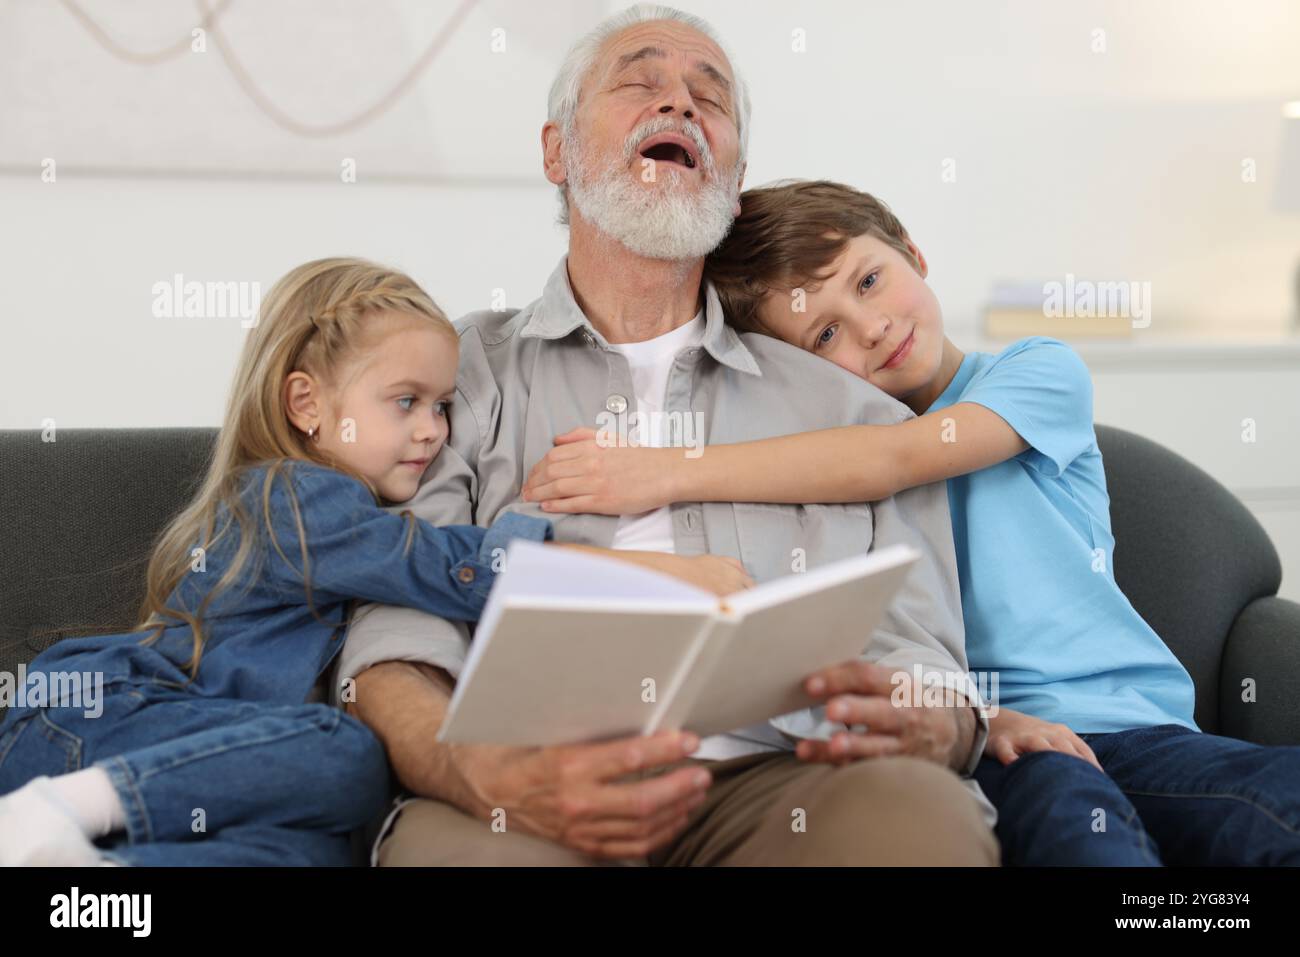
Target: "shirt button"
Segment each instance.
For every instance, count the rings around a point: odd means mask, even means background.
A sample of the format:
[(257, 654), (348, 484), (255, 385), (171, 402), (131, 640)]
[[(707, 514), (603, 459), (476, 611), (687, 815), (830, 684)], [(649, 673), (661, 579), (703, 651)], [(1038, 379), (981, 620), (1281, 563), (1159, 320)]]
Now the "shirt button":
[(475, 573), (473, 569), (469, 567), (462, 567), (458, 572), (458, 578), (462, 583), (467, 584), (472, 583), (475, 577)]
[(685, 525), (688, 530), (693, 530), (695, 525), (694, 513), (688, 510), (685, 514)]
[(618, 394), (613, 394), (607, 397), (606, 406), (607, 411), (616, 414), (622, 414), (627, 408), (627, 400), (625, 396)]

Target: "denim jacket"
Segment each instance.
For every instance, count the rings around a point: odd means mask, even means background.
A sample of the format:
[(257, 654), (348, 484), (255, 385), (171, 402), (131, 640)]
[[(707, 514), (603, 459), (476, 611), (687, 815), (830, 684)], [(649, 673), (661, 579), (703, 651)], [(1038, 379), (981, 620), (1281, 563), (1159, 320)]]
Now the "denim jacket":
[[(439, 527), (420, 519), (409, 520), (379, 506), (363, 483), (338, 471), (305, 461), (288, 462), (270, 488), (270, 537), (263, 514), (263, 490), (269, 464), (254, 466), (241, 476), (240, 498), (257, 527), (256, 545), (236, 580), (217, 592), (202, 619), (205, 642), (197, 677), (192, 683), (184, 666), (192, 652), (192, 628), (182, 623), (169, 625), (158, 642), (141, 646), (142, 632), (65, 639), (40, 654), (27, 671), (101, 673), (105, 684), (146, 682), (197, 695), (287, 704), (304, 702), (343, 644), (344, 617), (352, 600), (408, 605), (427, 614), (458, 620), (476, 620), (495, 578), (497, 552), (516, 536), (539, 541), (553, 538), (550, 522), (541, 518), (508, 513), (487, 529), (471, 525)], [(199, 553), (166, 605), (193, 611), (228, 569), (239, 542), (233, 531)], [(305, 540), (312, 602), (320, 621), (311, 614), (300, 549)], [(305, 533), (300, 540), (290, 489)], [(215, 527), (220, 530), (227, 510), (223, 504)]]

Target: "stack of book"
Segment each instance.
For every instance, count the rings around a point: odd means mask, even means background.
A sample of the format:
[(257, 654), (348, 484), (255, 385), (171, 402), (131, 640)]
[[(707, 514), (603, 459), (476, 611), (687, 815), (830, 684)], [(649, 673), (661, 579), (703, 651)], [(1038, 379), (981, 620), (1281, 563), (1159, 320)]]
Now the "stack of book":
[(1131, 283), (1090, 282), (1067, 275), (1064, 279), (1040, 282), (997, 282), (985, 313), (984, 334), (991, 339), (1013, 340), (1031, 336), (1048, 336), (1061, 339), (1080, 338), (1132, 338), (1134, 326), (1129, 300)]

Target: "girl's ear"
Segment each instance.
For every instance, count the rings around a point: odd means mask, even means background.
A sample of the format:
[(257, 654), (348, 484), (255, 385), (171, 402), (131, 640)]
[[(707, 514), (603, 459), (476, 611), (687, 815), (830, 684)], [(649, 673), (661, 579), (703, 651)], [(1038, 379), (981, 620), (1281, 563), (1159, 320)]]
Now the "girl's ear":
[(321, 407), (319, 389), (313, 378), (308, 374), (301, 371), (294, 371), (287, 377), (284, 385), (283, 400), (287, 416), (294, 425), (305, 434), (314, 426), (319, 426), (321, 418)]

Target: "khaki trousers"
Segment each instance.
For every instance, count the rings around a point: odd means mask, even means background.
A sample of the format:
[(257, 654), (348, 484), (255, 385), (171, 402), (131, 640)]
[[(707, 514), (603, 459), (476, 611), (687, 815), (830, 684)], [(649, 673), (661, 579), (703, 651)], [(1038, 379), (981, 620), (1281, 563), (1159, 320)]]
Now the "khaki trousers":
[(493, 830), (491, 825), (441, 801), (417, 798), (397, 812), (377, 854), (381, 866), (589, 866), (605, 864), (692, 866), (807, 866), (811, 865), (930, 866), (998, 866), (1000, 850), (973, 797), (954, 772), (918, 758), (892, 757), (863, 760), (837, 767), (800, 761), (792, 752), (766, 752), (720, 761), (690, 759), (630, 776), (638, 779), (686, 765), (705, 764), (714, 776), (705, 801), (690, 814), (686, 828), (671, 842), (639, 860), (613, 862), (594, 859), (552, 841), (521, 832)]

